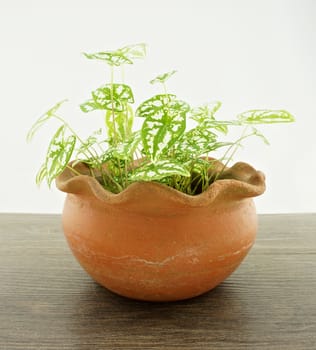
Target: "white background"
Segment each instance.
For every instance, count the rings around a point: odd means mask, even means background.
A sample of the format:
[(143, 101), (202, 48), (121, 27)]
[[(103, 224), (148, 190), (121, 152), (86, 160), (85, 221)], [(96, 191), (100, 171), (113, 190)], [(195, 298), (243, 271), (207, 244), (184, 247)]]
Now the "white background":
[(178, 71), (168, 85), (170, 91), (194, 105), (216, 99), (224, 102), (218, 117), (231, 118), (240, 112), (252, 108), (284, 108), (296, 116), (296, 123), (270, 126), (261, 129), (270, 141), (271, 146), (266, 146), (259, 140), (249, 141), (235, 157), (234, 161), (242, 160), (265, 172), (267, 179), (267, 192), (256, 200), (258, 213), (315, 212), (316, 206), (315, 165), (316, 57), (316, 1), (310, 0), (204, 0), (162, 0), (158, 1), (142, 0), (99, 1), (95, 0), (0, 0), (0, 96), (1, 106), (0, 147), (1, 157), (0, 212), (61, 212), (64, 195), (55, 189), (37, 188), (34, 182), (35, 174), (43, 159), (49, 138), (56, 127), (54, 123), (44, 128), (31, 145), (26, 144), (25, 137), (28, 129), (38, 116), (58, 101), (67, 98), (71, 101), (62, 110), (64, 117), (71, 122), (82, 135), (102, 125), (102, 117), (98, 115), (83, 115), (77, 106), (89, 96), (90, 91), (102, 84), (108, 75), (103, 64), (85, 59), (80, 53), (114, 49), (129, 44), (144, 42), (148, 43), (148, 54), (146, 60), (126, 69), (126, 82), (133, 85), (137, 103), (159, 91), (157, 86), (149, 86), (148, 81), (158, 74), (174, 69)]

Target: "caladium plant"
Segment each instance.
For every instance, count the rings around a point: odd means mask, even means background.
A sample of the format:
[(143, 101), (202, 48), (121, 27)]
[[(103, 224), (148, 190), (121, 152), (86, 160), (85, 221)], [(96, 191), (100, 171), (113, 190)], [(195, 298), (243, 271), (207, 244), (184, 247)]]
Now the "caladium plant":
[[(226, 167), (243, 140), (251, 136), (259, 136), (267, 143), (266, 139), (253, 125), (293, 122), (295, 118), (286, 110), (249, 110), (239, 114), (233, 120), (219, 120), (214, 116), (222, 104), (217, 101), (200, 106), (192, 107), (174, 94), (167, 92), (166, 81), (175, 74), (175, 70), (159, 75), (151, 80), (150, 84), (161, 84), (163, 91), (147, 99), (135, 108), (131, 107), (134, 103), (134, 95), (131, 87), (124, 82), (114, 81), (114, 75), (117, 69), (122, 69), (127, 64), (133, 64), (136, 59), (144, 58), (146, 54), (146, 44), (139, 44), (126, 46), (117, 50), (83, 54), (87, 59), (102, 61), (111, 68), (111, 80), (92, 91), (91, 97), (80, 105), (81, 112), (87, 113), (98, 110), (103, 118), (103, 127), (98, 129), (84, 140), (59, 113), (60, 108), (66, 100), (57, 103), (39, 118), (29, 131), (27, 139), (31, 140), (40, 127), (54, 118), (62, 123), (50, 141), (45, 160), (36, 177), (38, 185), (45, 179), (50, 187), (54, 179), (67, 168), (75, 175), (80, 175), (75, 165), (82, 161), (89, 167), (91, 176), (95, 177), (104, 188), (114, 193), (119, 193), (132, 183), (139, 181), (156, 181), (190, 195), (195, 195), (206, 189), (212, 181), (216, 181), (220, 173), (212, 177), (212, 169), (214, 163), (209, 156), (218, 149), (224, 149), (223, 155), (220, 159)], [(243, 127), (240, 139), (230, 142), (220, 140), (220, 135), (226, 135), (231, 127)], [(141, 130), (134, 130), (134, 118), (142, 118)], [(188, 128), (188, 119), (194, 127)]]

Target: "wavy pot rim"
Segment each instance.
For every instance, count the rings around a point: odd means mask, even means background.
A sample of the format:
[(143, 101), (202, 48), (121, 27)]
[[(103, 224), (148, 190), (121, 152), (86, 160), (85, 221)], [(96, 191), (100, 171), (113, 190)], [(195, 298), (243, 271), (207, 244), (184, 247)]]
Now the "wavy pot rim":
[[(204, 207), (209, 206), (219, 201), (228, 200), (239, 200), (253, 197), (261, 195), (265, 190), (265, 176), (262, 172), (255, 169), (250, 165), (244, 162), (237, 162), (231, 167), (226, 167), (219, 179), (212, 183), (206, 190), (199, 194), (195, 195), (186, 194), (168, 186), (157, 182), (144, 181), (134, 182), (122, 191), (116, 194), (105, 189), (95, 178), (90, 175), (88, 166), (82, 162), (75, 165), (75, 168), (84, 175), (74, 175), (68, 167), (56, 178), (56, 185), (58, 189), (69, 194), (86, 195), (94, 196), (102, 202), (115, 206), (134, 201), (143, 194), (154, 197), (157, 196), (167, 201), (171, 201), (190, 207)], [(216, 159), (216, 169), (221, 169), (225, 165)]]

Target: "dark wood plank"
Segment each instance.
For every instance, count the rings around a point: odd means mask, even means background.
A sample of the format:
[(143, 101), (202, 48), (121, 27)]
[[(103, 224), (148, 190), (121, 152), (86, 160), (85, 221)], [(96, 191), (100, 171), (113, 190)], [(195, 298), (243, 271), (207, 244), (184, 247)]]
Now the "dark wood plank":
[(19, 349), (68, 349), (90, 350), (99, 349), (195, 349), (246, 349), (311, 350), (316, 348), (316, 214), (292, 215), (260, 215), (260, 228), (256, 244), (243, 264), (231, 277), (214, 290), (200, 297), (181, 302), (156, 304), (133, 301), (114, 295), (92, 281), (79, 266), (69, 251), (61, 230), (60, 217), (56, 215), (34, 215), (0, 214), (0, 349), (8, 350)]

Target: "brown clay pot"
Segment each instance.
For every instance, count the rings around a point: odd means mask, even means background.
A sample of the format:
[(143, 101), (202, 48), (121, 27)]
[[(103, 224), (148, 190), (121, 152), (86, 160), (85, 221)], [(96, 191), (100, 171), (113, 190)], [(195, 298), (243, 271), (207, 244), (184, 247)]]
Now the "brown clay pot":
[[(143, 182), (135, 183), (119, 194), (114, 194), (107, 191), (93, 178), (87, 175), (75, 176), (67, 169), (58, 177), (56, 183), (58, 188), (67, 193), (63, 214), (63, 228), (71, 250), (84, 269), (99, 283), (117, 294), (136, 299), (152, 301), (172, 301), (194, 297), (212, 289), (229, 276), (239, 265), (253, 245), (257, 229), (257, 217), (252, 197), (262, 194), (265, 189), (264, 175), (246, 163), (237, 163), (233, 166), (226, 169), (220, 179), (215, 182), (204, 192), (195, 196), (189, 196), (164, 185), (152, 182)], [(89, 173), (83, 164), (79, 164), (81, 172)]]

